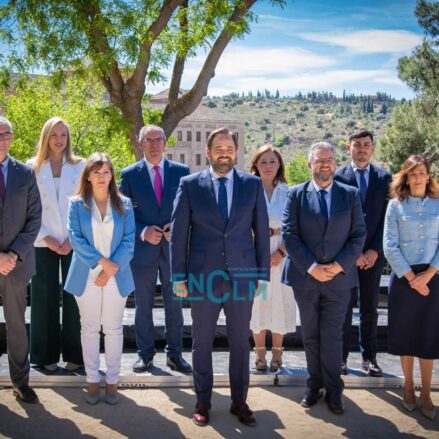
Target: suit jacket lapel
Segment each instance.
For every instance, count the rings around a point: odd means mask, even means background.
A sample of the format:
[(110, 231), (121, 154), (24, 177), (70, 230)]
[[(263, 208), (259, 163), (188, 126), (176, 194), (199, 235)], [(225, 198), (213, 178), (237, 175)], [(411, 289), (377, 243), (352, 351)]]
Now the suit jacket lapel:
[(15, 160), (9, 156), (8, 173), (6, 184), (5, 197), (3, 203), (0, 198), (0, 203), (5, 210), (8, 208), (14, 209), (11, 203), (13, 199), (14, 195), (17, 191), (17, 190), (20, 185), (20, 170), (17, 168)]
[(364, 208), (366, 208), (366, 207), (371, 200), (372, 202), (372, 195), (375, 190), (376, 184), (377, 186), (377, 173), (373, 165), (370, 165), (368, 188), (367, 188), (365, 205)]
[(82, 203), (80, 211), (81, 223), (84, 230), (84, 234), (90, 244), (94, 246), (94, 243), (92, 227), (92, 210), (91, 212), (92, 205), (92, 201), (91, 199), (87, 201), (87, 206), (89, 207), (86, 207), (84, 203)]
[(140, 184), (146, 188), (145, 197), (145, 206), (150, 206), (151, 200), (156, 208), (159, 209), (159, 207), (151, 181), (149, 172), (146, 163), (143, 158), (139, 163), (139, 179)]
[(234, 168), (233, 177), (233, 192), (232, 201), (229, 218), (227, 226), (228, 228), (234, 219), (237, 214), (238, 208), (241, 204), (241, 200), (242, 200), (244, 195), (243, 190), (243, 181), (244, 183), (243, 175), (238, 171)]
[(200, 185), (204, 190), (205, 198), (207, 202), (207, 208), (213, 212), (215, 212), (215, 215), (222, 225), (224, 222), (221, 216), (214, 191), (212, 178), (208, 169), (206, 169), (201, 173), (200, 178)]
[(310, 212), (313, 213), (316, 220), (324, 231), (325, 226), (322, 214), (319, 200), (319, 196), (313, 185), (312, 181), (309, 181), (307, 188), (307, 199)]
[[(171, 179), (172, 177), (169, 161), (165, 159), (164, 162), (164, 172), (163, 185), (163, 189), (162, 206), (165, 206), (168, 200), (170, 192), (170, 188), (172, 185)], [(155, 197), (155, 192), (154, 194), (154, 199)]]
[(114, 225), (113, 233), (111, 243), (111, 255), (112, 255), (121, 241), (122, 239), (122, 233), (123, 229), (122, 224), (122, 217), (115, 208), (112, 207), (112, 213), (113, 217)]
[(349, 185), (353, 186), (358, 188), (358, 185), (357, 180), (355, 176), (355, 174), (351, 165), (349, 165), (345, 168), (346, 170), (345, 172), (348, 184)]

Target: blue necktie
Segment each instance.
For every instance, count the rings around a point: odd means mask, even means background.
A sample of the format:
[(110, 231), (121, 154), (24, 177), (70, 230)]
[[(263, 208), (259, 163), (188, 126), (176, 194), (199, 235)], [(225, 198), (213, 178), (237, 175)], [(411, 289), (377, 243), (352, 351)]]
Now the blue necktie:
[(325, 228), (327, 227), (328, 221), (328, 209), (327, 202), (325, 196), (327, 193), (327, 191), (325, 190), (320, 190), (319, 193), (319, 198), (321, 210), (321, 212), (324, 222)]
[(220, 184), (219, 188), (218, 197), (218, 206), (225, 225), (227, 224), (228, 220), (228, 208), (227, 191), (225, 183), (226, 183), (227, 179), (226, 177), (219, 177), (218, 180)]
[(356, 169), (359, 174), (360, 186), (359, 185), (360, 195), (361, 200), (363, 207), (365, 204), (367, 193), (367, 183), (365, 177), (365, 173), (368, 169)]

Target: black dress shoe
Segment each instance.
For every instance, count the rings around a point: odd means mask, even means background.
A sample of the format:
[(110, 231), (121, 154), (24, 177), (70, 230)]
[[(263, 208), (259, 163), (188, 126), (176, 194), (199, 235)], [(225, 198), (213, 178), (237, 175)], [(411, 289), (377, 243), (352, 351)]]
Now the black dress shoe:
[(369, 360), (363, 360), (362, 363), (362, 368), (369, 376), (374, 377), (382, 377), (383, 375), (382, 370), (377, 363), (376, 359), (371, 359)]
[(133, 365), (133, 369), (132, 367), (133, 372), (140, 373), (149, 371), (152, 368), (153, 364), (153, 358), (145, 359), (143, 359), (140, 355), (137, 360)]
[(255, 416), (246, 403), (237, 403), (233, 401), (232, 402), (230, 412), (236, 416), (238, 416), (240, 422), (248, 426), (255, 426), (256, 424), (256, 420)]
[(315, 389), (307, 388), (307, 389), (304, 394), (300, 403), (301, 406), (305, 408), (309, 408), (315, 405), (318, 401), (323, 395), (323, 390), (321, 389)]
[(325, 401), (327, 404), (329, 410), (333, 413), (338, 415), (342, 415), (344, 412), (344, 408), (341, 395), (336, 395), (332, 394), (332, 395), (327, 393), (325, 396)]
[(180, 356), (178, 357), (167, 357), (167, 361), (166, 363), (168, 367), (172, 370), (177, 371), (183, 373), (191, 373), (192, 369), (189, 363), (188, 363), (183, 359), (184, 358)]
[(341, 366), (341, 375), (348, 375), (348, 368), (346, 363), (344, 361)]
[(33, 389), (26, 385), (27, 386), (15, 387), (13, 389), (13, 395), (19, 399), (27, 403), (32, 403), (32, 404), (40, 402), (39, 401), (38, 397), (36, 394)]
[(201, 403), (197, 403), (196, 408), (194, 412), (191, 417), (193, 423), (199, 426), (206, 426), (209, 422), (209, 411), (211, 407), (211, 403), (205, 404)]

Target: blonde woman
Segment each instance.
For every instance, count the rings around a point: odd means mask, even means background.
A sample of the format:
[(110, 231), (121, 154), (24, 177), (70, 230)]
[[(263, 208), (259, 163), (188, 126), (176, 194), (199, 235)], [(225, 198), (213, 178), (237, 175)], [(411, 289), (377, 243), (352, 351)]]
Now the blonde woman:
[(80, 325), (78, 308), (74, 298), (63, 290), (62, 297), (62, 329), (60, 329), (60, 285), (64, 285), (71, 261), (72, 251), (68, 236), (67, 227), (68, 199), (75, 193), (85, 161), (73, 155), (68, 124), (58, 116), (45, 121), (38, 144), (36, 156), (26, 163), (35, 170), (43, 208), (41, 228), (35, 242), (36, 264), (36, 272), (31, 281), (30, 362), (50, 372), (57, 371), (60, 352), (68, 370), (75, 370), (83, 364), (80, 340)]

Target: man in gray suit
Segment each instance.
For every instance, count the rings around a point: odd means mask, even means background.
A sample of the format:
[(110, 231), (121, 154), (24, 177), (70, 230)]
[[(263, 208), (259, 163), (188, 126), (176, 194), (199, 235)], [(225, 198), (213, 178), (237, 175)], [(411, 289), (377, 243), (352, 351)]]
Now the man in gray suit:
[(38, 189), (33, 171), (28, 167), (9, 156), (8, 152), (12, 142), (13, 136), (11, 123), (6, 119), (0, 116), (0, 294), (2, 298), (7, 331), (7, 342), (9, 366), (14, 395), (21, 400), (28, 403), (38, 403), (38, 398), (34, 391), (29, 386), (29, 378), (28, 339), (25, 324), (26, 297), (27, 285), (31, 277), (35, 272), (35, 257), (33, 245), (39, 230), (41, 222), (41, 203)]
[(318, 142), (311, 146), (308, 165), (312, 172), (312, 180), (291, 188), (283, 215), (282, 235), (288, 254), (283, 271), (283, 282), (292, 287), (299, 308), (308, 370), (310, 376), (307, 383), (308, 387), (300, 404), (306, 408), (313, 406), (322, 395), (322, 387), (326, 389), (325, 399), (330, 410), (336, 414), (342, 414), (344, 410), (342, 400), (343, 382), (341, 378), (342, 330), (350, 297), (350, 289), (358, 284), (358, 275), (355, 263), (361, 253), (365, 240), (366, 232), (358, 189), (333, 180), (336, 164), (334, 147), (326, 142)]

